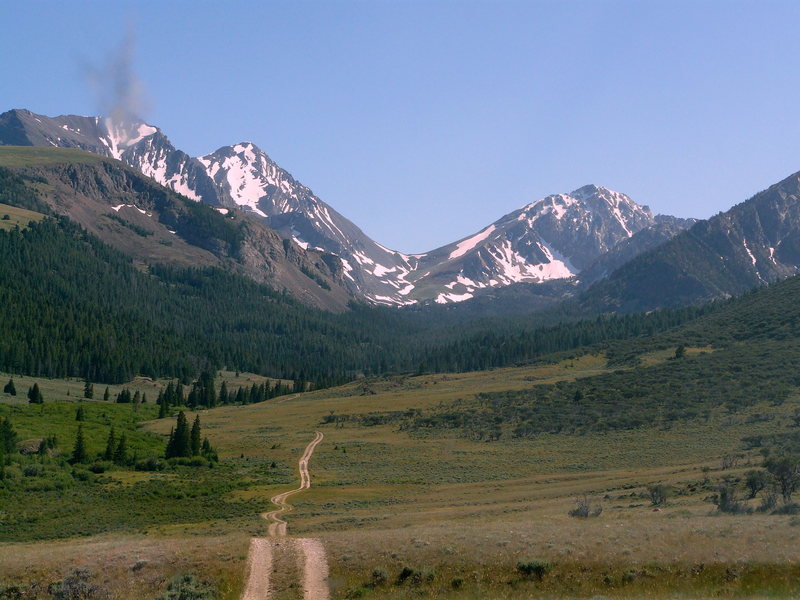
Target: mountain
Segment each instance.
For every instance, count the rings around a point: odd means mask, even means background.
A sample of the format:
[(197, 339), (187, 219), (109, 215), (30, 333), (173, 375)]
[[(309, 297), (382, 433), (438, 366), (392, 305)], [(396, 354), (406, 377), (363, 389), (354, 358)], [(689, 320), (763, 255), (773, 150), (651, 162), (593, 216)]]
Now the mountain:
[(744, 202), (707, 220), (698, 222), (680, 234), (623, 264), (606, 279), (597, 282), (584, 292), (580, 300), (585, 309), (594, 311), (637, 312), (672, 306), (679, 306), (738, 295), (752, 288), (797, 274), (800, 269), (800, 173), (795, 173)]
[(609, 251), (599, 257), (579, 274), (580, 284), (585, 287), (606, 278), (618, 268), (642, 253), (656, 247), (674, 237), (698, 221), (695, 219), (686, 219), (664, 215), (656, 215), (653, 224), (639, 231), (629, 238), (623, 240)]
[(267, 284), (279, 291), (286, 291), (309, 305), (336, 311), (344, 310), (353, 297), (344, 284), (342, 270), (337, 261), (319, 252), (307, 251), (279, 235), (257, 217), (223, 208), (214, 208), (186, 199), (117, 161), (78, 150), (56, 148), (0, 147), (0, 167), (8, 168), (37, 190), (40, 205), (25, 207), (66, 216), (89, 232), (133, 258), (141, 265), (168, 264), (189, 267), (219, 267)]
[[(503, 217), (474, 235), (420, 256), (416, 276), (412, 278), (416, 290), (410, 297), (433, 297), (441, 303), (468, 299), (489, 289), (521, 282), (539, 283), (575, 277), (621, 244), (635, 238), (641, 231), (658, 230), (666, 237), (669, 229), (661, 224), (669, 223), (673, 231), (688, 226), (689, 221), (671, 217), (653, 216), (648, 207), (638, 205), (624, 194), (594, 185), (587, 185), (567, 194), (552, 195), (532, 203)], [(641, 246), (635, 244), (630, 247), (632, 252)]]
[[(286, 239), (291, 239), (303, 248), (336, 256), (345, 282), (354, 294), (374, 304), (403, 305), (434, 301), (438, 303), (460, 302), (494, 289), (521, 282), (537, 284), (557, 279), (573, 278), (619, 244), (652, 227), (653, 235), (641, 237), (616, 256), (629, 257), (689, 224), (682, 220), (673, 219), (671, 227), (661, 226), (658, 218), (623, 194), (590, 184), (568, 194), (551, 195), (510, 213), (474, 235), (423, 254), (409, 255), (394, 251), (369, 238), (362, 230), (319, 198), (251, 142), (222, 147), (196, 159), (175, 148), (160, 129), (142, 122), (118, 124), (107, 118), (70, 116), (47, 117), (24, 110), (13, 110), (0, 115), (0, 144), (51, 146), (82, 149), (119, 160), (165, 186), (189, 198), (216, 207), (236, 209), (256, 215)], [(617, 263), (610, 263), (604, 267), (595, 267), (590, 276), (592, 281)]]

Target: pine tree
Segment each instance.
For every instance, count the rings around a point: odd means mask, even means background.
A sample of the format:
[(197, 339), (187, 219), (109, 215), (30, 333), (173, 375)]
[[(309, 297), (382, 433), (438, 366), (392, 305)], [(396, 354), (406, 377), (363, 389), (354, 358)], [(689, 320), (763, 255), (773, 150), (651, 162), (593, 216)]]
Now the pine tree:
[(44, 401), (43, 396), (39, 388), (38, 383), (34, 383), (34, 385), (29, 389), (28, 394), (29, 403), (34, 404), (43, 404)]
[(172, 458), (176, 456), (175, 451), (175, 444), (174, 427), (172, 427), (169, 436), (165, 452), (165, 458)]
[(192, 426), (190, 434), (190, 448), (191, 456), (197, 456), (200, 454), (201, 444), (201, 431), (200, 420), (199, 415), (197, 415)]
[(185, 401), (184, 388), (182, 383), (178, 382), (175, 390), (175, 394), (174, 405), (179, 406), (183, 405)]
[(160, 391), (157, 401), (159, 407), (159, 411), (158, 416), (159, 419), (167, 417), (167, 395)]
[(109, 402), (110, 400), (110, 390), (108, 386), (105, 389), (105, 391), (103, 397), (103, 401), (105, 402)]
[(123, 432), (120, 438), (116, 448), (114, 451), (113, 462), (118, 465), (125, 465), (128, 459), (127, 450), (127, 442), (125, 433)]
[(180, 411), (177, 417), (176, 425), (170, 435), (165, 454), (166, 458), (183, 457), (187, 457), (191, 455), (191, 447), (190, 432), (184, 411)]
[(16, 396), (16, 390), (13, 378), (10, 378), (9, 382), (5, 385), (3, 390), (5, 394), (9, 394), (12, 396)]
[(85, 416), (84, 407), (81, 405), (79, 405), (76, 411), (76, 415), (75, 420), (80, 422), (85, 421)]
[(223, 379), (221, 386), (219, 394), (218, 404), (223, 405), (228, 404), (228, 394), (226, 382)]
[(109, 461), (113, 459), (117, 443), (115, 433), (113, 425), (110, 430), (106, 445), (105, 451), (103, 455), (104, 459)]
[(17, 434), (12, 425), (11, 421), (7, 418), (0, 417), (0, 454), (5, 454), (7, 455), (12, 453), (16, 450)]
[(70, 462), (73, 464), (84, 462), (87, 458), (87, 453), (83, 431), (83, 426), (79, 423), (75, 444), (72, 453)]
[(94, 394), (93, 385), (87, 378), (85, 382), (83, 396), (86, 399), (92, 399)]

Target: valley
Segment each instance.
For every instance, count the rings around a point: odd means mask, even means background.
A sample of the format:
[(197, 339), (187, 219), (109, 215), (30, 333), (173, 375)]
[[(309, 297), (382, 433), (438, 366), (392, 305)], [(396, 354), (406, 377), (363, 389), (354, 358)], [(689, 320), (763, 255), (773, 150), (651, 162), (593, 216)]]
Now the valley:
[[(756, 395), (747, 406), (720, 406), (709, 413), (654, 426), (541, 434), (527, 439), (503, 433), (496, 441), (478, 440), (451, 430), (410, 430), (393, 422), (357, 421), (336, 416), (422, 412), (481, 393), (517, 392), (623, 374), (601, 354), (580, 354), (537, 365), (477, 372), (367, 379), (331, 389), (284, 396), (257, 404), (221, 407), (197, 412), (220, 457), (218, 470), (239, 480), (233, 487), (214, 489), (213, 475), (182, 474), (177, 466), (156, 473), (107, 471), (111, 481), (121, 481), (132, 490), (158, 480), (185, 491), (185, 508), (163, 504), (166, 520), (148, 510), (117, 513), (114, 522), (85, 537), (64, 539), (63, 518), (37, 509), (35, 495), (28, 499), (29, 509), (40, 511), (39, 541), (11, 541), (20, 535), (0, 521), (1, 579), (31, 582), (63, 578), (74, 568), (87, 568), (120, 599), (151, 597), (176, 573), (194, 573), (213, 583), (221, 598), (238, 598), (244, 592), (250, 536), (269, 540), (271, 524), (258, 516), (297, 484), (297, 463), (316, 431), (323, 433), (308, 463), (312, 486), (291, 498), (292, 510), (284, 516), (290, 540), (314, 538), (322, 543), (330, 570), (326, 584), (331, 598), (461, 598), (594, 597), (672, 597), (677, 593), (746, 598), (797, 593), (796, 517), (763, 513), (720, 513), (711, 500), (726, 480), (742, 489), (746, 473), (762, 465), (762, 453), (742, 440), (793, 433), (799, 402), (795, 391), (779, 403)], [(302, 572), (289, 545), (271, 545), (272, 563), (284, 565), (271, 578), (269, 599), (302, 598)], [(71, 416), (83, 382), (41, 380), (48, 411), (61, 407)], [(25, 437), (41, 435), (53, 421), (21, 416), (22, 403), (5, 398), (0, 407)], [(147, 420), (155, 407), (142, 405), (143, 439), (164, 440), (174, 420)], [(674, 348), (641, 353), (639, 370), (657, 368), (674, 363)], [(685, 348), (686, 361), (703, 361), (723, 349), (703, 346)], [(578, 518), (568, 514), (584, 496), (591, 507), (603, 507), (598, 517)], [(659, 484), (670, 488), (666, 503), (653, 507), (647, 487)], [(85, 400), (88, 414), (133, 408)], [(230, 389), (254, 378), (252, 374), (220, 373)], [(223, 512), (197, 512), (204, 503), (199, 487)], [(542, 579), (521, 569), (528, 563), (544, 565)], [(141, 381), (136, 388), (152, 392), (163, 383)], [(59, 519), (58, 528), (47, 529), (48, 519)], [(17, 386), (24, 390), (33, 380), (22, 378)], [(60, 436), (69, 439), (66, 419)], [(747, 505), (758, 508), (762, 494)], [(95, 435), (90, 448), (103, 442)]]

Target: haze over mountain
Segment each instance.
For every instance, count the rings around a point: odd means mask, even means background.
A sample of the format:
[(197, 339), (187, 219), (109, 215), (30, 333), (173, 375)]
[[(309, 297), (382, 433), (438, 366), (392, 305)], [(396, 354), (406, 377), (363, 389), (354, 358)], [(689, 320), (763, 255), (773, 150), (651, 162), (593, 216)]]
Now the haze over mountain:
[[(474, 235), (423, 254), (409, 255), (394, 251), (369, 238), (356, 225), (333, 209), (278, 165), (254, 143), (244, 142), (195, 158), (175, 148), (161, 130), (138, 120), (119, 123), (108, 118), (69, 116), (51, 118), (22, 110), (13, 110), (0, 115), (0, 144), (51, 146), (80, 149), (117, 159), (190, 199), (221, 208), (237, 208), (261, 217), (272, 229), (302, 247), (338, 256), (343, 277), (355, 294), (375, 304), (403, 305), (432, 300), (439, 303), (463, 301), (488, 290), (522, 282), (537, 283), (574, 277), (605, 254), (643, 230), (663, 232), (651, 239), (653, 243), (688, 226), (691, 221), (655, 215), (623, 194), (590, 184), (568, 194), (554, 195), (532, 203), (505, 216)], [(650, 245), (629, 244), (627, 256)]]

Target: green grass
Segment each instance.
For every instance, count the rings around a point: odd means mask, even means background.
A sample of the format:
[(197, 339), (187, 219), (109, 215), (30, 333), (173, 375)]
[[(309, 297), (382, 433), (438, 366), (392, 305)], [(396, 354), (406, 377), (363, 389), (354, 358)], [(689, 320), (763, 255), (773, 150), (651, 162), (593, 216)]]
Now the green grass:
[[(76, 380), (55, 380), (25, 377), (14, 377), (18, 396), (0, 394), (0, 416), (11, 420), (23, 452), (35, 453), (10, 456), (0, 486), (0, 541), (21, 541), (91, 535), (107, 532), (202, 531), (215, 534), (251, 528), (257, 531), (264, 523), (257, 517), (262, 505), (259, 501), (235, 496), (235, 492), (266, 481), (288, 483), (292, 481), (291, 468), (271, 466), (271, 461), (232, 458), (214, 467), (195, 467), (165, 464), (164, 471), (145, 472), (103, 463), (107, 470), (96, 474), (89, 468), (104, 450), (110, 429), (114, 427), (117, 437), (125, 432), (131, 462), (150, 457), (163, 457), (166, 437), (143, 429), (140, 424), (157, 416), (158, 407), (153, 404), (161, 383), (142, 378), (125, 387), (148, 394), (151, 402), (139, 406), (82, 399), (83, 382)], [(76, 410), (80, 405), (84, 413), (83, 430), (90, 459), (86, 464), (71, 466), (68, 462), (77, 434)], [(40, 439), (54, 435), (59, 443), (50, 456), (35, 455)], [(35, 381), (45, 396), (45, 404), (33, 405), (27, 402), (26, 391)], [(112, 399), (124, 386), (109, 386)], [(102, 397), (105, 386), (96, 385), (96, 395)], [(164, 420), (166, 426), (174, 425), (174, 418)], [(9, 377), (1, 375), (3, 386)]]
[[(454, 598), (705, 597), (790, 597), (797, 594), (800, 556), (791, 517), (766, 515), (718, 516), (709, 500), (722, 478), (741, 481), (744, 471), (760, 464), (760, 454), (743, 446), (742, 437), (791, 431), (797, 396), (780, 403), (760, 402), (733, 412), (722, 409), (677, 424), (568, 434), (547, 433), (526, 438), (478, 441), (450, 432), (409, 432), (390, 422), (368, 427), (354, 421), (330, 419), (332, 415), (432, 409), (481, 392), (522, 391), (614, 373), (602, 355), (589, 355), (552, 364), (469, 373), (364, 380), (329, 390), (280, 397), (260, 404), (223, 407), (200, 413), (205, 432), (220, 452), (222, 462), (214, 469), (177, 468), (156, 473), (113, 471), (58, 491), (35, 491), (3, 511), (16, 515), (14, 523), (0, 524), (6, 540), (34, 540), (107, 532), (87, 539), (87, 545), (120, 539), (136, 548), (135, 535), (145, 535), (154, 548), (168, 548), (179, 539), (196, 548), (192, 564), (202, 564), (227, 586), (226, 598), (235, 598), (240, 589), (229, 582), (242, 581), (247, 536), (232, 538), (226, 551), (202, 549), (229, 535), (264, 535), (265, 524), (258, 515), (270, 507), (269, 497), (296, 486), (298, 457), (317, 429), (326, 435), (311, 461), (312, 489), (291, 499), (295, 508), (288, 516), (290, 535), (320, 537), (328, 551), (332, 598)], [(60, 400), (37, 416), (35, 407), (7, 402), (2, 410), (18, 409), (19, 429), (32, 436), (46, 434), (45, 422), (70, 433), (80, 381), (41, 381), (44, 393)], [(131, 407), (89, 403), (87, 431), (102, 427), (102, 411), (117, 410), (110, 418), (136, 426)], [(600, 518), (581, 520), (567, 516), (575, 498), (585, 494), (604, 507)], [(168, 433), (173, 420), (149, 420), (136, 433), (144, 447)], [(669, 484), (674, 491), (665, 506), (654, 512), (645, 495), (647, 484)], [(518, 561), (550, 561), (554, 567), (538, 582), (517, 571)], [(77, 548), (78, 540), (26, 545), (24, 551), (29, 558), (47, 547)], [(639, 356), (648, 369), (666, 364), (671, 352), (662, 350)], [(421, 571), (419, 580), (395, 584), (404, 566)], [(255, 375), (225, 373), (229, 384), (259, 382)], [(738, 455), (738, 467), (722, 470), (721, 457)], [(385, 570), (388, 582), (372, 586), (373, 570)], [(158, 386), (161, 382), (138, 381), (138, 386)], [(295, 572), (275, 575), (290, 582)], [(150, 589), (141, 581), (130, 589)], [(287, 599), (297, 589), (286, 587)]]
[(72, 163), (93, 164), (112, 160), (96, 154), (76, 149), (24, 146), (0, 146), (0, 166), (12, 168), (17, 168), (65, 162)]
[(46, 217), (43, 214), (36, 212), (0, 203), (0, 230), (10, 230), (16, 228), (25, 229), (31, 221), (37, 222)]

